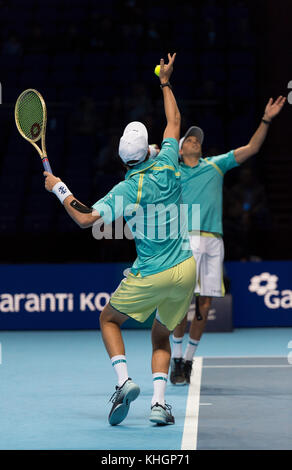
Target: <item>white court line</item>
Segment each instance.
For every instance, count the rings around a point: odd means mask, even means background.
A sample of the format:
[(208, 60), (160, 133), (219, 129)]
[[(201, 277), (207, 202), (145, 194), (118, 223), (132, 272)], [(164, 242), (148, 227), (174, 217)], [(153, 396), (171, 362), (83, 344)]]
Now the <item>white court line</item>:
[(244, 358), (248, 359), (261, 358), (287, 358), (287, 356), (285, 355), (256, 355), (248, 356), (244, 355), (234, 356), (227, 355), (225, 356), (204, 356), (205, 359), (237, 359)]
[[(200, 403), (200, 397), (201, 381), (203, 362), (203, 357), (195, 357), (193, 361), (193, 366), (186, 407), (186, 411), (183, 434), (181, 446), (181, 450), (197, 450), (198, 421), (199, 419), (199, 407), (202, 405), (213, 405), (210, 403)], [(251, 364), (249, 365), (204, 365), (204, 368), (223, 368), (286, 368), (291, 367), (291, 364), (267, 365), (255, 365)], [(205, 356), (205, 359), (224, 359), (229, 358), (233, 359), (240, 358), (271, 358), (286, 357), (284, 356), (209, 356)]]
[(291, 369), (292, 365), (290, 364), (286, 364), (288, 365), (205, 365), (204, 368), (214, 369), (219, 368), (285, 368), (290, 367)]
[(201, 378), (202, 373), (203, 357), (195, 357), (193, 361), (193, 365), (186, 407), (186, 411), (183, 434), (181, 446), (181, 450), (196, 450), (197, 446), (198, 421), (199, 415), (200, 398)]

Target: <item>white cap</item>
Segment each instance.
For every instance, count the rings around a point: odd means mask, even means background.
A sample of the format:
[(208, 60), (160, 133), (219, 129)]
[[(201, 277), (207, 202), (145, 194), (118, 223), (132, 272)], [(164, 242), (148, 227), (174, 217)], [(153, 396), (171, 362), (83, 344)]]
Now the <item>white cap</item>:
[(135, 121), (128, 124), (124, 130), (123, 134), (120, 140), (119, 147), (119, 155), (125, 164), (129, 162), (129, 161), (133, 161), (133, 165), (143, 161), (147, 154), (149, 148), (148, 141), (148, 133), (145, 125), (140, 122)]
[(193, 127), (190, 127), (184, 136), (184, 137), (181, 138), (179, 142), (179, 150), (181, 150), (184, 140), (189, 136), (193, 136), (197, 138), (200, 144), (202, 145), (204, 138), (204, 133), (201, 128), (200, 128), (196, 126), (191, 126)]

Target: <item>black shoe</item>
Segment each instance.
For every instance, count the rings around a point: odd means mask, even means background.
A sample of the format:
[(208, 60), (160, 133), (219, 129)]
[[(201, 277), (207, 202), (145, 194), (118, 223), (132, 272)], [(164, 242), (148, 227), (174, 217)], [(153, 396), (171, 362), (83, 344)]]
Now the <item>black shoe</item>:
[(172, 384), (177, 385), (185, 385), (186, 383), (184, 372), (184, 362), (182, 358), (172, 358), (171, 361), (170, 380)]
[(130, 404), (133, 401), (139, 396), (140, 390), (139, 386), (134, 383), (129, 377), (121, 387), (116, 386), (116, 390), (110, 400), (110, 401), (114, 402), (108, 418), (110, 424), (114, 426), (121, 423), (126, 417), (128, 413)]
[(157, 424), (158, 425), (170, 425), (175, 423), (175, 421), (174, 417), (171, 413), (171, 406), (166, 404), (164, 406), (158, 403), (157, 403), (151, 407), (151, 414), (149, 418), (150, 421)]
[(184, 369), (184, 376), (187, 384), (190, 384), (190, 380), (192, 369), (193, 361), (185, 360), (184, 361), (183, 367)]

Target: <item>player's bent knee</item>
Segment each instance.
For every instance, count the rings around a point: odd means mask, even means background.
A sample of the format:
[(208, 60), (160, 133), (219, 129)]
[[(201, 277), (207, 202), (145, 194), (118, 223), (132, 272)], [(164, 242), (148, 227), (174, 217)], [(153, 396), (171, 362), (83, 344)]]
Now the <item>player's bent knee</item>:
[(200, 296), (199, 299), (199, 305), (200, 307), (209, 308), (211, 307), (212, 297), (208, 297)]
[(108, 303), (101, 312), (99, 321), (100, 321), (101, 326), (108, 322), (115, 323), (119, 325), (122, 325), (128, 318), (128, 317), (115, 309)]
[(152, 343), (156, 345), (164, 343), (167, 344), (169, 341), (169, 336), (171, 332), (167, 329), (167, 327), (155, 319), (154, 320), (152, 328)]

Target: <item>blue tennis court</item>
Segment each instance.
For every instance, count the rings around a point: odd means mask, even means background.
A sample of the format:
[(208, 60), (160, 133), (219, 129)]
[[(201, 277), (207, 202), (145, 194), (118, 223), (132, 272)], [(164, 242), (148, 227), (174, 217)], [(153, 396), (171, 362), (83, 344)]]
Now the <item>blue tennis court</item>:
[(140, 385), (141, 395), (132, 405), (127, 419), (119, 426), (111, 427), (106, 419), (110, 410), (109, 399), (114, 390), (115, 376), (103, 346), (100, 331), (54, 331), (0, 332), (2, 362), (0, 369), (0, 410), (1, 416), (0, 449), (96, 450), (101, 449), (113, 450), (242, 449), (292, 449), (292, 410), (290, 405), (292, 384), (292, 367), (289, 363), (289, 343), (292, 338), (292, 328), (259, 328), (255, 329), (237, 329), (230, 333), (206, 333), (198, 349), (190, 387), (178, 387), (168, 384), (166, 399), (172, 406), (176, 422), (174, 426), (156, 427), (148, 421), (152, 391), (152, 378), (150, 365), (151, 351), (150, 330), (124, 330), (129, 375)]

